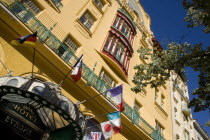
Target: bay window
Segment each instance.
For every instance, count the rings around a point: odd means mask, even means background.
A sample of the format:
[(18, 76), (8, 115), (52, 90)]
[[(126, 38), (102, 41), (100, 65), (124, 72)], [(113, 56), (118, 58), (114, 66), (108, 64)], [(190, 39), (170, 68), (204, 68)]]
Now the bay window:
[(102, 52), (115, 62), (120, 68), (123, 72), (124, 73), (119, 73), (124, 75), (122, 76), (127, 76), (131, 57), (132, 57), (134, 51), (132, 45), (134, 37), (136, 33), (135, 27), (133, 23), (128, 16), (129, 15), (126, 15), (119, 10), (118, 11), (118, 12), (109, 32), (109, 34), (105, 42), (103, 47)]
[(128, 53), (128, 49), (127, 49), (125, 44), (116, 36), (114, 34), (110, 34), (106, 41), (103, 49), (107, 54), (108, 55), (113, 57), (111, 58), (113, 58), (121, 65), (123, 69), (127, 71), (128, 69), (128, 65), (129, 57), (130, 53)]
[(129, 25), (128, 27), (127, 23), (124, 23), (122, 26), (121, 32), (128, 38), (129, 34), (129, 29), (130, 31)]
[(115, 20), (113, 26), (117, 28), (118, 28), (119, 22), (120, 24), (120, 17), (117, 16)]
[(112, 35), (110, 35), (107, 40), (104, 47), (104, 50), (107, 51), (109, 50), (111, 42), (113, 41), (114, 36)]
[(133, 35), (131, 33), (132, 29), (127, 22), (128, 21), (124, 21), (126, 20), (122, 18), (118, 16), (117, 16), (113, 24), (113, 26), (117, 29), (131, 42), (132, 41), (132, 37)]

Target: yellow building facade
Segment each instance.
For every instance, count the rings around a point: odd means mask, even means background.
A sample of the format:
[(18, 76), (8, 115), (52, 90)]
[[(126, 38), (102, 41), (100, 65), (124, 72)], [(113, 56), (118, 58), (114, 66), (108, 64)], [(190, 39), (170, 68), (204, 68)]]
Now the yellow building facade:
[[(155, 90), (148, 87), (141, 93), (137, 94), (130, 90), (134, 85), (132, 81), (135, 71), (134, 66), (147, 62), (140, 57), (137, 51), (140, 47), (145, 47), (154, 48), (154, 43), (152, 42), (153, 34), (150, 28), (151, 21), (149, 16), (144, 10), (142, 6), (138, 0), (35, 0), (0, 0), (0, 60), (1, 58), (0, 73), (1, 77), (8, 75), (8, 70), (13, 71), (12, 76), (30, 77), (33, 71), (34, 76), (42, 82), (49, 81), (58, 85), (61, 84), (62, 93), (74, 103), (77, 103), (94, 96), (98, 96), (79, 105), (79, 109), (84, 116), (93, 117), (87, 125), (82, 131), (84, 136), (83, 139), (89, 139), (91, 131), (95, 132), (100, 130), (100, 123), (104, 122), (108, 120), (106, 115), (100, 115), (116, 111), (117, 109), (110, 94), (106, 91), (119, 85), (123, 84), (123, 96), (125, 103), (125, 111), (121, 113), (121, 117), (122, 133), (111, 136), (110, 140), (122, 140), (126, 139), (131, 140), (172, 140), (172, 124), (170, 94), (169, 82)], [(34, 33), (37, 30), (38, 35), (35, 47), (31, 46), (14, 46), (9, 43), (19, 37)], [(83, 53), (82, 77), (76, 84), (72, 79), (69, 73), (73, 70), (73, 66), (78, 59)], [(95, 130), (90, 126), (98, 126)], [(21, 131), (18, 135), (22, 135)], [(100, 96), (96, 95), (103, 94)]]

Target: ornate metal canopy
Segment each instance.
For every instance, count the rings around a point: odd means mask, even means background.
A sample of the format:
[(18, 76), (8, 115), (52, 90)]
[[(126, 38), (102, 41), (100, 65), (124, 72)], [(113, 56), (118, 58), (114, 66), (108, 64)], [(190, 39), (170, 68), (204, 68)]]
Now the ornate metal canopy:
[[(57, 85), (53, 83), (49, 82), (44, 82), (37, 79), (24, 77), (14, 76), (6, 76), (4, 77), (0, 77), (0, 96), (1, 100), (0, 105), (0, 109), (5, 108), (2, 110), (12, 110), (10, 114), (18, 114), (18, 116), (22, 116), (26, 120), (31, 121), (34, 127), (44, 131), (42, 132), (49, 134), (50, 136), (54, 134), (54, 132), (59, 132), (71, 127), (71, 129), (69, 129), (73, 135), (76, 140), (82, 139), (82, 133), (86, 125), (84, 116), (76, 105), (65, 96), (61, 93), (61, 89), (57, 87)], [(36, 119), (35, 115), (37, 115), (39, 119), (45, 127), (40, 129), (41, 125), (34, 121)], [(9, 121), (10, 118), (5, 118), (4, 120)], [(17, 124), (14, 126), (17, 127)], [(56, 139), (56, 137), (53, 138)]]

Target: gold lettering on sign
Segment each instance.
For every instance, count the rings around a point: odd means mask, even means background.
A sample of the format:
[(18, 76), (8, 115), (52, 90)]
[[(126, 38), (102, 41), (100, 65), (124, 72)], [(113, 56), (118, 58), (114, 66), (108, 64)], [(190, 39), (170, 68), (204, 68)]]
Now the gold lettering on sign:
[(21, 108), (20, 106), (16, 105), (15, 105), (14, 109), (19, 113), (27, 118), (31, 121), (35, 123), (37, 123), (37, 118), (33, 111), (33, 110), (26, 106), (24, 106)]
[(9, 116), (7, 116), (4, 121), (17, 130), (24, 133), (25, 134), (29, 136), (31, 136), (32, 130), (31, 130), (17, 121)]

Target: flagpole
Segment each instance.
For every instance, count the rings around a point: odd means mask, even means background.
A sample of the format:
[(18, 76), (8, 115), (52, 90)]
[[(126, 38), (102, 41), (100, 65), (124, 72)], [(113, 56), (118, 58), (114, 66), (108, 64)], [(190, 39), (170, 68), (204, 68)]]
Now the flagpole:
[[(85, 102), (98, 96), (100, 96), (104, 93), (109, 91), (111, 89), (109, 89), (105, 91), (96, 95), (86, 99), (80, 102), (77, 102), (74, 104), (79, 105)], [(119, 87), (119, 86), (118, 85), (118, 87)], [(116, 87), (115, 86), (115, 88), (116, 88)], [(121, 98), (122, 98), (122, 97), (121, 96)]]
[[(72, 68), (72, 66), (70, 66), (71, 68), (69, 71), (58, 85), (57, 88), (58, 89), (61, 85), (63, 82), (67, 77), (77, 63), (77, 61)], [(83, 56), (83, 55), (78, 59), (79, 61)]]
[(11, 76), (12, 75), (12, 71), (11, 71), (5, 66), (1, 60), (0, 61), (1, 63), (6, 70), (7, 71), (7, 75)]
[(60, 83), (59, 83), (57, 88), (59, 88), (63, 82), (67, 77), (72, 70), (73, 69), (73, 67), (71, 67), (72, 69), (69, 70), (69, 71), (65, 76)]
[(107, 91), (103, 92), (91, 97), (80, 102), (74, 103), (78, 105), (79, 105), (89, 100), (98, 96), (100, 96), (104, 93)]
[(34, 78), (34, 66), (35, 58), (36, 46), (34, 48), (33, 56), (32, 69), (32, 78)]
[(85, 119), (87, 120), (98, 117), (110, 114), (111, 113), (118, 112), (120, 111), (113, 111), (115, 112), (111, 112), (99, 115), (87, 118)]

